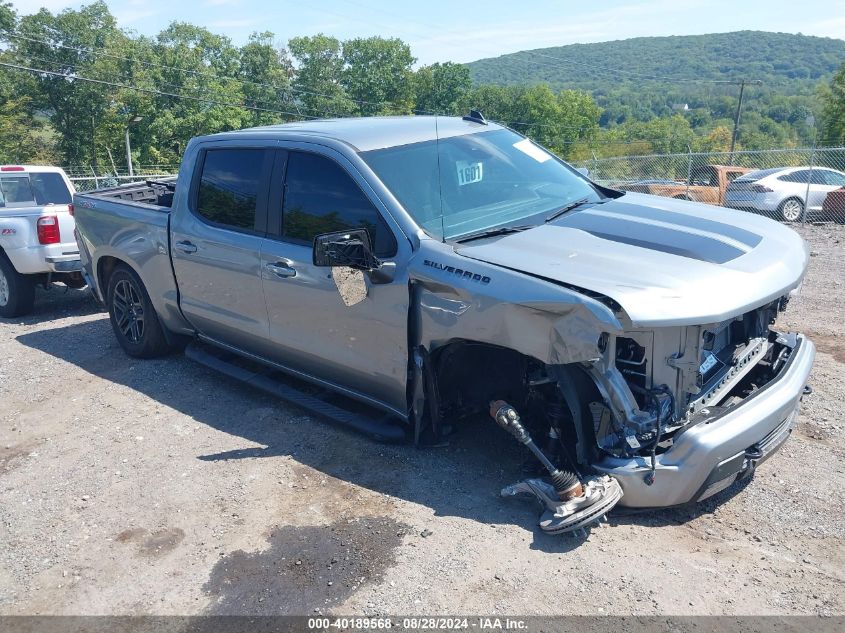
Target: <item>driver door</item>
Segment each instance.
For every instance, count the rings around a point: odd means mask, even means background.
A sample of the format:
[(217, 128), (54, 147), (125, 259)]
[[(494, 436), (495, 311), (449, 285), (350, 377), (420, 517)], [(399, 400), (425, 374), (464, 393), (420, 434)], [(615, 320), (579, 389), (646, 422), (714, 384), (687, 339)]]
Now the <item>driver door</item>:
[(313, 266), (313, 242), (316, 235), (332, 231), (365, 228), (369, 233), (376, 254), (382, 261), (395, 263), (397, 271), (404, 271), (411, 247), (358, 172), (343, 156), (322, 147), (299, 143), (278, 152), (271, 182), (268, 234), (261, 251), (261, 273), (269, 319), (272, 360), (403, 415), (406, 411), (406, 388), (408, 357), (407, 328), (409, 300), (407, 275), (403, 273), (384, 283), (375, 283), (365, 272), (366, 298), (353, 305), (345, 304), (332, 276), (332, 269)]

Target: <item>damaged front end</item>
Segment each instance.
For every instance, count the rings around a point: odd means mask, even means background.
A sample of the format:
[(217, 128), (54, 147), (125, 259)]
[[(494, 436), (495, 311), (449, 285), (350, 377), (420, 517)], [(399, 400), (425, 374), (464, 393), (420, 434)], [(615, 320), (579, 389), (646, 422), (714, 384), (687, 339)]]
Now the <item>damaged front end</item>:
[[(412, 360), (409, 402), (419, 443), (438, 443), (457, 421), (489, 410), (493, 401), (511, 402), (524, 429), (543, 441), (539, 456), (521, 435), (516, 438), (530, 449), (542, 468), (501, 492), (505, 497), (529, 493), (542, 505), (541, 529), (550, 533), (569, 532), (594, 522), (615, 505), (637, 508), (665, 507), (705, 499), (750, 473), (776, 450), (790, 434), (814, 358), (814, 345), (801, 335), (779, 333), (770, 329), (786, 303), (782, 298), (715, 323), (638, 327), (612, 298), (474, 261), (472, 272), (489, 276), (493, 282), (478, 286), (458, 267), (425, 268), (412, 283)], [(576, 495), (556, 485), (555, 471), (573, 473), (580, 486)]]
[(703, 500), (730, 486), (735, 480), (749, 475), (783, 443), (790, 433), (814, 357), (813, 344), (800, 335), (779, 333), (770, 329), (786, 300), (778, 300), (720, 323), (647, 330), (632, 328), (610, 339), (602, 360), (585, 367), (603, 397), (588, 404), (597, 450), (593, 468), (616, 478), (626, 493), (622, 505), (633, 507), (662, 507)]

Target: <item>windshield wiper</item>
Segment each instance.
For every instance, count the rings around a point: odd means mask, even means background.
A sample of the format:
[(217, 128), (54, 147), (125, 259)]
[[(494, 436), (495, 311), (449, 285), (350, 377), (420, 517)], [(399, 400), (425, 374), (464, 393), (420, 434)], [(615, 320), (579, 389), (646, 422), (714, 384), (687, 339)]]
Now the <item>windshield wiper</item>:
[(519, 226), (509, 226), (494, 228), (471, 234), (456, 240), (458, 243), (462, 243), (483, 238), (491, 237), (519, 232), (530, 228), (534, 228), (534, 225), (521, 225)]
[[(590, 203), (589, 198), (583, 198), (564, 205), (545, 218), (545, 223), (547, 223), (582, 205)], [(603, 201), (598, 201), (597, 204)]]

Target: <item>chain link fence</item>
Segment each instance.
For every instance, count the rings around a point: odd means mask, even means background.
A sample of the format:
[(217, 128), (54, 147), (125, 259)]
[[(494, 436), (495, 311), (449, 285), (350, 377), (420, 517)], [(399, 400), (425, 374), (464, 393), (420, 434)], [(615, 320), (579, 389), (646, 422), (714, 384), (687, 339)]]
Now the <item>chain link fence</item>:
[(764, 215), (771, 218), (790, 223), (825, 222), (845, 223), (845, 148), (807, 148), (803, 149), (670, 154), (627, 156), (589, 160), (578, 165), (588, 169), (592, 180), (620, 189), (701, 202)]
[(137, 181), (169, 177), (176, 175), (179, 169), (179, 165), (140, 165), (133, 170), (133, 175), (124, 172), (96, 170), (91, 167), (77, 166), (64, 167), (63, 169), (79, 192), (86, 192), (101, 188), (113, 187)]

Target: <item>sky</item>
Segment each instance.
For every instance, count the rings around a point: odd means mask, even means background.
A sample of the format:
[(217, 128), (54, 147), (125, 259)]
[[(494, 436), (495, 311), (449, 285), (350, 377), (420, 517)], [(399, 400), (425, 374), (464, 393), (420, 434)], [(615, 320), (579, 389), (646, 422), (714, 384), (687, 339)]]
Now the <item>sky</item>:
[[(448, 61), (465, 62), (522, 50), (577, 43), (598, 42), (644, 36), (682, 35), (749, 30), (761, 30), (845, 38), (845, 0), (762, 0), (740, 2), (733, 0), (644, 0), (638, 3), (615, 0), (537, 0), (520, 2), (512, 0), (426, 0), (419, 2), (368, 0), (138, 0), (106, 1), (122, 29), (153, 36), (175, 20), (191, 22), (230, 37), (237, 44), (243, 44), (253, 31), (272, 31), (282, 46), (292, 37), (322, 32), (343, 39), (376, 35), (399, 38), (410, 44), (419, 64)], [(20, 15), (37, 12), (42, 7), (54, 12), (86, 3), (61, 0), (11, 0)]]

